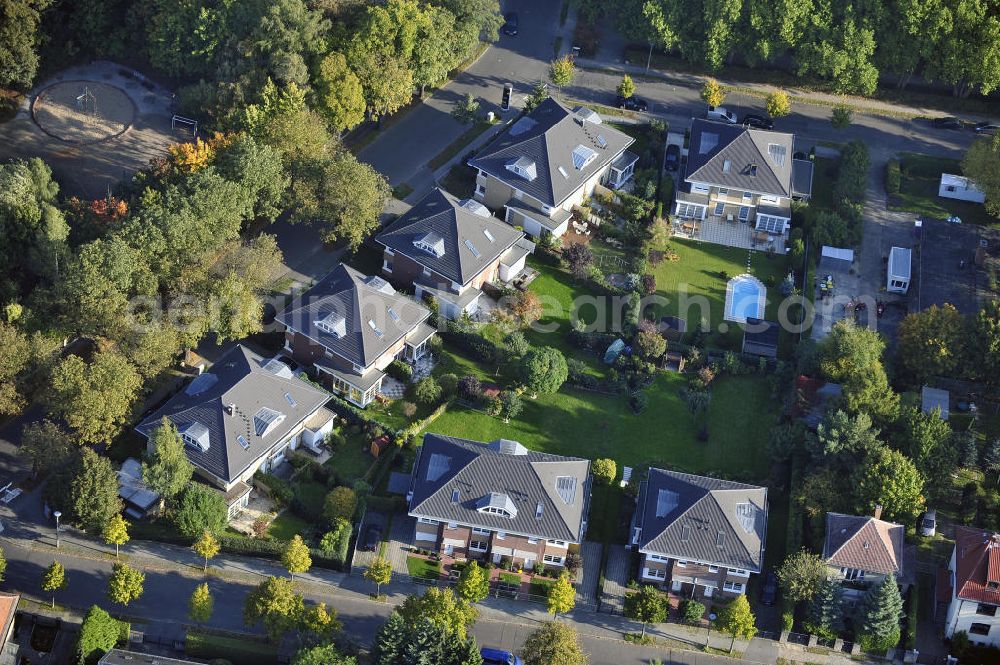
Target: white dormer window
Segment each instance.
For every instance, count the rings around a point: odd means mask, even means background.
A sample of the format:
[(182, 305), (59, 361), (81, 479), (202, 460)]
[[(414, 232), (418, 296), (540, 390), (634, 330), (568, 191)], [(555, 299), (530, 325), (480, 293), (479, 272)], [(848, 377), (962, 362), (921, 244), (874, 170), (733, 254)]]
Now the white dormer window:
[(481, 513), (499, 515), (512, 520), (517, 514), (517, 510), (511, 498), (507, 494), (491, 492), (478, 501), (477, 511)]
[(537, 178), (537, 168), (535, 162), (529, 158), (522, 156), (513, 161), (506, 164), (506, 168), (514, 174), (531, 182)]
[(415, 247), (431, 254), (440, 259), (445, 253), (445, 247), (443, 238), (436, 233), (430, 232), (413, 241)]
[(323, 319), (316, 322), (317, 329), (332, 335), (339, 339), (346, 335), (346, 321), (344, 317), (337, 313), (333, 313)]
[(580, 170), (584, 169), (597, 157), (597, 153), (591, 148), (582, 145), (578, 145), (573, 149), (572, 154), (573, 164), (575, 169)]

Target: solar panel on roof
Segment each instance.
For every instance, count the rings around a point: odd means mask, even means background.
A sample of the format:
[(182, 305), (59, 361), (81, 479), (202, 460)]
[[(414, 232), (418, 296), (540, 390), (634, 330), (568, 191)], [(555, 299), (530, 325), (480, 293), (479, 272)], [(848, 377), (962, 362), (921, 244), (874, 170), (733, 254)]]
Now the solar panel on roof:
[(659, 489), (657, 497), (656, 517), (660, 518), (665, 517), (677, 507), (679, 495), (671, 490)]
[(577, 478), (570, 476), (559, 476), (556, 480), (556, 490), (562, 500), (568, 505), (572, 505), (575, 500), (575, 496), (577, 487)]
[(774, 143), (768, 145), (768, 154), (774, 163), (780, 166), (784, 165), (787, 153), (786, 146), (779, 144), (772, 144)]
[(427, 480), (433, 482), (438, 480), (449, 471), (451, 462), (450, 456), (437, 453), (433, 453), (430, 458), (428, 463)]

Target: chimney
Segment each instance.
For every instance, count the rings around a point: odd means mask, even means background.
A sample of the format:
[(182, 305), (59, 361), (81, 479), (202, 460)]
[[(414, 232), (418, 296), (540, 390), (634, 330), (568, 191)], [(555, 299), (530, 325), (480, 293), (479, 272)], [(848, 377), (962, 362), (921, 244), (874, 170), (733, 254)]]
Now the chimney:
[(234, 414), (235, 410), (235, 404), (231, 403), (226, 405), (225, 405), (224, 409), (227, 414), (231, 416)]
[(874, 513), (874, 517), (876, 520), (880, 520), (881, 518), (883, 507), (881, 504), (877, 504), (875, 507)]

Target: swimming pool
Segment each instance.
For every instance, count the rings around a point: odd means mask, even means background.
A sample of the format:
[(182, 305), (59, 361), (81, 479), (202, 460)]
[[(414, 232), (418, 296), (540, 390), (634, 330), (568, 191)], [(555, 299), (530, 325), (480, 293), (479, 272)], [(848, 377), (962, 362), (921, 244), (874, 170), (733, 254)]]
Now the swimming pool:
[(763, 284), (756, 278), (748, 274), (733, 277), (727, 284), (725, 308), (725, 320), (740, 322), (746, 322), (747, 318), (763, 319), (765, 310), (766, 290)]

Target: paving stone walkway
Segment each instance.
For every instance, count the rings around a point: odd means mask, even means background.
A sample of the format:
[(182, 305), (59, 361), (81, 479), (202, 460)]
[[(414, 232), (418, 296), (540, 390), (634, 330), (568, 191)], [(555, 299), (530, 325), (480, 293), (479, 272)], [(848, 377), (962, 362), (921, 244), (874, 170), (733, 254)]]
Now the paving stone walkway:
[(624, 601), (627, 590), (631, 557), (630, 553), (621, 545), (608, 546), (608, 557), (605, 572), (605, 581), (601, 601), (601, 611), (613, 614), (622, 614), (624, 610)]

